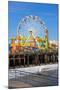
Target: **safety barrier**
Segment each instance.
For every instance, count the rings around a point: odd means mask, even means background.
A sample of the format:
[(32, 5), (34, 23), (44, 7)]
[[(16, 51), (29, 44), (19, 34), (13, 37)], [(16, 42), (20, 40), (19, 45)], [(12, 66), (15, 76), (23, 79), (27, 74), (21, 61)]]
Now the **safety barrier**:
[[(55, 83), (57, 81), (57, 77), (55, 76), (50, 75), (42, 73), (33, 73), (19, 70), (13, 69), (15, 70), (9, 70), (9, 79), (12, 80), (18, 81), (31, 84), (34, 86), (35, 85), (36, 86), (37, 85), (38, 87), (39, 84), (44, 83), (51, 82)], [(36, 84), (38, 83), (38, 85)], [(42, 77), (43, 77), (43, 78), (42, 79)], [(45, 81), (44, 82), (44, 80), (45, 80)]]

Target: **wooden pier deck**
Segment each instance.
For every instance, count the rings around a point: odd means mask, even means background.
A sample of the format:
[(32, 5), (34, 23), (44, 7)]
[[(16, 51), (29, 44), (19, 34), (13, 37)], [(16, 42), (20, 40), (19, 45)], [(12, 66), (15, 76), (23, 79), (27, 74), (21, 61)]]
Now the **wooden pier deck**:
[(39, 51), (41, 52), (26, 52), (14, 53), (15, 54), (10, 53), (9, 56), (9, 67), (12, 66), (23, 66), (26, 67), (24, 66), (35, 65), (39, 65), (43, 63), (48, 64), (46, 63), (51, 63), (58, 62), (58, 52), (55, 51), (51, 52), (43, 52)]

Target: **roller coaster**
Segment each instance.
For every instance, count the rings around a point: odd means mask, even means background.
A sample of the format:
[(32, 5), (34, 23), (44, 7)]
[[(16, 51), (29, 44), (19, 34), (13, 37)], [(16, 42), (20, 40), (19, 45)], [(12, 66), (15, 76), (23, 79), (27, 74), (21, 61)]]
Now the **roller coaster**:
[[(17, 35), (14, 39), (14, 37), (12, 37), (10, 45), (11, 48), (12, 46), (11, 52), (12, 50), (12, 54), (13, 53), (20, 50), (22, 48), (28, 47), (29, 48), (35, 48), (48, 50), (48, 31), (47, 27), (46, 27), (44, 22), (37, 16), (35, 16), (29, 15), (31, 16), (27, 16), (20, 21), (17, 27)], [(38, 28), (39, 25), (40, 31), (37, 29), (35, 28)], [(37, 34), (40, 34), (40, 36), (37, 36)], [(28, 35), (26, 35), (27, 32)], [(26, 31), (23, 31), (24, 30)]]
[(13, 62), (14, 60), (14, 65), (16, 65), (16, 61), (19, 65), (19, 63), (21, 64), (23, 63), (25, 67), (25, 65), (26, 63), (29, 67), (29, 63), (33, 63), (37, 64), (36, 63), (40, 64), (42, 60), (44, 63), (49, 62), (53, 60), (54, 61), (58, 61), (58, 53), (57, 49), (58, 49), (56, 44), (50, 43), (49, 41), (48, 30), (44, 22), (44, 21), (41, 20), (39, 16), (35, 16), (29, 15), (30, 16), (26, 16), (22, 19), (21, 19), (19, 23), (18, 22), (17, 31), (16, 29), (17, 33), (16, 37), (12, 37), (10, 40), (11, 42), (9, 44), (9, 64), (11, 64), (11, 60)]

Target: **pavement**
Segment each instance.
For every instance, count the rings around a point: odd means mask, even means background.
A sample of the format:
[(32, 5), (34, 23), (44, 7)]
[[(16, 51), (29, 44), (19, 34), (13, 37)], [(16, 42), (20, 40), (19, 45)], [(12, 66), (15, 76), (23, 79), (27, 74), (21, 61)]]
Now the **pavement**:
[[(32, 74), (26, 74), (19, 76), (17, 71), (17, 73), (15, 77), (17, 78), (13, 78), (9, 79), (9, 88), (23, 88), (34, 87), (38, 87), (51, 86), (57, 86), (58, 84), (58, 68), (54, 66), (56, 68), (52, 69), (49, 69), (52, 67), (50, 66), (49, 65), (50, 68), (46, 68), (41, 71), (43, 72), (40, 72)], [(23, 73), (22, 72), (22, 74), (23, 74)]]

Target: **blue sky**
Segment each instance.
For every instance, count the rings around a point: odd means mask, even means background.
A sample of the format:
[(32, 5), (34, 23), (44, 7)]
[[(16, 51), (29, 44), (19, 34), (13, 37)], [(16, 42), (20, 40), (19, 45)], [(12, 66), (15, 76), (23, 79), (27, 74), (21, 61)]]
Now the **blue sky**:
[[(32, 15), (37, 16), (38, 16), (45, 22), (45, 26), (48, 28), (49, 40), (58, 40), (58, 5), (56, 4), (41, 4), (37, 3), (39, 4), (35, 3), (31, 3), (21, 2), (9, 1), (8, 4), (8, 30), (9, 38), (14, 37), (16, 36), (17, 32), (17, 26), (20, 21), (20, 20), (26, 16)], [(21, 31), (24, 32), (24, 29)]]

